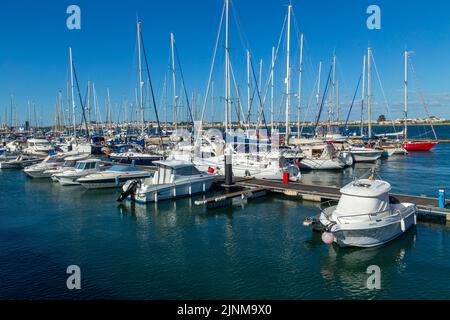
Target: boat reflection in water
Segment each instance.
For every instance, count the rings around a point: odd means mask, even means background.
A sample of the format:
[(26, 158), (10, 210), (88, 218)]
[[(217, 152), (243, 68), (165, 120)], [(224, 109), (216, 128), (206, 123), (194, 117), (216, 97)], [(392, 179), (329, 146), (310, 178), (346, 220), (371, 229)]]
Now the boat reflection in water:
[[(320, 271), (321, 275), (327, 286), (330, 286), (330, 291), (335, 286), (339, 286), (349, 297), (366, 299), (386, 294), (388, 296), (394, 284), (392, 280), (407, 269), (406, 258), (413, 250), (416, 244), (417, 232), (417, 228), (412, 228), (406, 232), (403, 236), (382, 246), (369, 248), (342, 248), (335, 244), (327, 247), (329, 253), (322, 258)], [(381, 271), (381, 290), (369, 290), (367, 285), (369, 276), (373, 273), (367, 271), (369, 266), (378, 266)], [(316, 241), (320, 242), (320, 235), (316, 234)]]

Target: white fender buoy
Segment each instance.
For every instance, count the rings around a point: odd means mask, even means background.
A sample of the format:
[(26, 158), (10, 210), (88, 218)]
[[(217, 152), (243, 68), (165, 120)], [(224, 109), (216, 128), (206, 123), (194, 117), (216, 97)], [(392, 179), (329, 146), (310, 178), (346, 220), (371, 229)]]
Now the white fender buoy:
[(332, 233), (328, 232), (323, 232), (322, 235), (322, 241), (326, 244), (332, 244), (334, 241), (334, 235)]
[(417, 225), (417, 215), (418, 214), (414, 213), (414, 225)]
[(405, 223), (404, 219), (401, 219), (400, 224), (401, 224), (401, 228), (402, 232), (405, 232), (406, 228), (405, 227)]

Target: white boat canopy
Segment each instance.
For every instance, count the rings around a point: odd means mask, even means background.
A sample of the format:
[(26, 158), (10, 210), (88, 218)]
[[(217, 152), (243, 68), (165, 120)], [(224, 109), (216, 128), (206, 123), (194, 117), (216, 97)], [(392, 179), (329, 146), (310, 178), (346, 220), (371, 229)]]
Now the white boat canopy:
[(389, 201), (389, 192), (391, 189), (391, 185), (385, 181), (365, 179), (361, 179), (350, 183), (341, 189), (341, 197), (333, 215), (336, 215), (341, 217), (346, 216), (351, 216), (372, 214), (379, 213), (389, 210), (390, 206)]

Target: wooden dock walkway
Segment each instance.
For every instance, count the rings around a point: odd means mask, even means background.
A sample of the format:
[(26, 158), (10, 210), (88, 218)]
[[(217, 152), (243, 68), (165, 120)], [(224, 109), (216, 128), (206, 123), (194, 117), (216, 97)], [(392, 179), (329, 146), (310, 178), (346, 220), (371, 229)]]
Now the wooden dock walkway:
[[(339, 188), (335, 187), (312, 185), (301, 183), (291, 182), (286, 184), (280, 181), (266, 180), (262, 180), (251, 178), (234, 178), (234, 190), (219, 196), (209, 198), (201, 201), (197, 201), (196, 204), (201, 205), (207, 204), (209, 208), (214, 208), (220, 206), (221, 201), (230, 201), (234, 198), (251, 198), (255, 197), (263, 192), (269, 192), (280, 193), (298, 198), (306, 201), (321, 202), (332, 200), (339, 200), (340, 196)], [(402, 202), (407, 202), (416, 204), (422, 217), (440, 217), (450, 221), (450, 209), (443, 209), (438, 207), (438, 199), (430, 197), (390, 193)], [(217, 181), (218, 185), (223, 186), (223, 177), (219, 177)], [(450, 201), (446, 201), (446, 206), (450, 205)]]

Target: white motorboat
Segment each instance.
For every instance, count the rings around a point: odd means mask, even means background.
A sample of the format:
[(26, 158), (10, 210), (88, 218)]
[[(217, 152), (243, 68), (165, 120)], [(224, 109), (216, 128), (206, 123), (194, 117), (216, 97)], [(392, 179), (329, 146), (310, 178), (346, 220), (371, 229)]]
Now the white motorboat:
[(166, 161), (154, 161), (157, 170), (153, 177), (141, 180), (133, 180), (129, 181), (124, 185), (122, 194), (118, 201), (122, 201), (129, 197), (138, 202), (157, 202), (157, 201), (192, 195), (208, 191), (211, 187), (216, 177), (215, 175), (210, 174), (197, 170), (192, 162), (176, 160), (170, 160)]
[(54, 149), (50, 142), (45, 139), (31, 139), (27, 140), (27, 147), (23, 150), (25, 154), (40, 155), (46, 155), (50, 152), (55, 150)]
[(337, 205), (325, 206), (322, 211), (318, 222), (325, 231), (321, 238), (327, 243), (334, 242), (341, 246), (371, 247), (381, 245), (401, 235), (408, 229), (416, 224), (416, 219), (417, 209), (415, 204), (411, 203), (400, 203), (396, 198), (389, 195), (391, 188), (390, 184), (381, 180), (370, 179), (361, 179), (350, 183), (341, 189), (341, 197)]
[(45, 158), (42, 162), (32, 165), (24, 169), (24, 171), (29, 177), (34, 178), (47, 178), (51, 176), (44, 172), (50, 169), (56, 168), (60, 166), (64, 163), (64, 156), (61, 154), (57, 154), (53, 155), (50, 155)]
[(9, 159), (0, 162), (0, 169), (21, 169), (38, 163), (42, 161), (42, 158), (37, 157), (33, 156), (24, 155), (20, 155), (15, 158), (11, 159)]
[(80, 182), (78, 182), (78, 179), (86, 176), (93, 173), (100, 171), (100, 167), (101, 159), (87, 159), (85, 160), (81, 160), (76, 163), (75, 167), (69, 170), (66, 170), (63, 172), (55, 174), (52, 176), (63, 186), (76, 185), (80, 185)]
[(129, 166), (118, 165), (114, 165), (108, 169), (100, 172), (90, 174), (77, 180), (84, 187), (89, 189), (110, 188), (114, 188), (123, 186), (128, 180), (138, 179), (142, 179), (150, 177), (151, 173), (145, 170), (144, 170)]
[(300, 168), (307, 170), (339, 170), (345, 167), (354, 164), (349, 160), (347, 155), (342, 155), (342, 158), (331, 144), (319, 144), (315, 145), (306, 145), (301, 147), (303, 154), (303, 158), (300, 162)]
[(51, 178), (53, 182), (58, 182), (58, 181), (55, 176), (57, 174), (63, 173), (63, 172), (74, 169), (78, 161), (83, 160), (84, 160), (90, 157), (90, 155), (86, 154), (80, 154), (82, 155), (73, 156), (69, 156), (65, 158), (64, 159), (64, 163), (60, 166), (46, 170), (42, 173), (47, 176)]
[(351, 146), (348, 150), (352, 155), (354, 159), (354, 162), (374, 162), (381, 158), (383, 154), (384, 151), (379, 149), (374, 149), (363, 147), (357, 147)]

